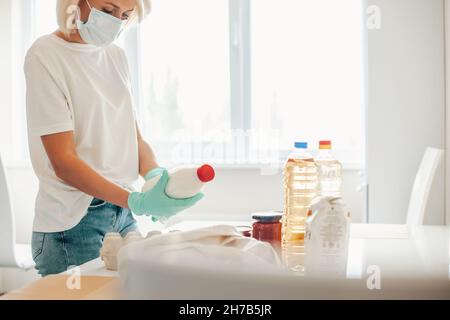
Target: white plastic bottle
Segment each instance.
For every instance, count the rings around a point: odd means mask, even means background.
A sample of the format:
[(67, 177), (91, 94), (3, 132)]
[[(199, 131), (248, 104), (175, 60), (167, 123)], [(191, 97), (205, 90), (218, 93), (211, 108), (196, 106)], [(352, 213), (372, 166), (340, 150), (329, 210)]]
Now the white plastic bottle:
[[(173, 198), (180, 199), (189, 198), (194, 196), (201, 191), (205, 183), (212, 181), (215, 176), (215, 172), (212, 166), (205, 164), (201, 166), (179, 166), (168, 171), (169, 175), (169, 179), (165, 191), (168, 196)], [(146, 192), (155, 186), (161, 177), (156, 175), (155, 177), (147, 181), (142, 188), (142, 192)]]
[(310, 211), (311, 215), (307, 218), (306, 225), (305, 248), (305, 260), (306, 274), (310, 276), (329, 277), (345, 277), (347, 267), (348, 249), (350, 229), (350, 216), (342, 199), (338, 197), (328, 196), (322, 196), (313, 200)]
[(319, 141), (319, 151), (315, 159), (315, 161), (318, 167), (319, 177), (319, 191), (321, 196), (328, 196), (339, 197), (341, 196), (342, 174), (342, 166), (340, 162), (335, 158), (331, 151), (332, 147), (332, 141)]

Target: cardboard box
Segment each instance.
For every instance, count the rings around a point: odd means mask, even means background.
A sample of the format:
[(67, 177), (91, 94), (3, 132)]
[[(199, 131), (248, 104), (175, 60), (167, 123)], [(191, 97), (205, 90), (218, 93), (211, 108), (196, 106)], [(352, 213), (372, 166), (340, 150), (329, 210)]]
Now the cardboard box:
[(100, 276), (81, 276), (76, 279), (69, 275), (51, 275), (34, 282), (29, 285), (19, 289), (14, 290), (0, 297), (0, 300), (114, 300), (121, 299), (120, 283), (120, 279), (116, 277)]

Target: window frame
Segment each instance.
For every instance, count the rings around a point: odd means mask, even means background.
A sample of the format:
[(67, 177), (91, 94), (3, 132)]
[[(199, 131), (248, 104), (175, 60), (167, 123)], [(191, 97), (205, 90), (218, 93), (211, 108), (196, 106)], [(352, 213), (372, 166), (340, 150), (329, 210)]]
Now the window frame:
[[(229, 30), (230, 78), (230, 130), (242, 130), (246, 131), (251, 129), (251, 55), (250, 4), (251, 0), (228, 0), (229, 10)], [(137, 112), (142, 115), (145, 112), (143, 104), (142, 90), (140, 90), (142, 86), (141, 70), (139, 67), (142, 57), (141, 46), (141, 27), (138, 25), (129, 29), (124, 37), (124, 47), (130, 62), (130, 69), (132, 76), (132, 87), (135, 88), (133, 94)], [(253, 168), (257, 164), (248, 164), (246, 159), (234, 159), (234, 161), (246, 161), (245, 163), (230, 164), (230, 159), (225, 158), (214, 164), (225, 167), (236, 165), (239, 167), (249, 167)], [(203, 148), (212, 144), (209, 142), (202, 142), (199, 147)], [(245, 153), (248, 156), (250, 147), (248, 143), (245, 143)], [(142, 121), (138, 119), (138, 125), (143, 126)]]
[[(230, 36), (229, 40), (230, 58), (230, 92), (231, 126), (232, 129), (242, 129), (246, 130), (251, 128), (251, 70), (250, 57), (251, 53), (250, 48), (250, 0), (229, 0), (229, 26)], [(134, 90), (134, 97), (138, 112), (143, 112), (141, 84), (142, 83), (141, 72), (139, 67), (142, 56), (140, 45), (141, 41), (141, 35), (140, 26), (137, 25), (130, 28), (126, 33), (124, 37), (125, 50), (128, 56), (132, 78), (132, 83)]]

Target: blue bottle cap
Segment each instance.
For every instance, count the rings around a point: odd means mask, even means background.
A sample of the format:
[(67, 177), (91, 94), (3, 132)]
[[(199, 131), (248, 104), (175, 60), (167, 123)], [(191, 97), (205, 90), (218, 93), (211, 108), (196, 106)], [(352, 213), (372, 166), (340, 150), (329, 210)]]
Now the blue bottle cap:
[(295, 142), (295, 148), (302, 149), (307, 149), (308, 147), (308, 143), (306, 142)]

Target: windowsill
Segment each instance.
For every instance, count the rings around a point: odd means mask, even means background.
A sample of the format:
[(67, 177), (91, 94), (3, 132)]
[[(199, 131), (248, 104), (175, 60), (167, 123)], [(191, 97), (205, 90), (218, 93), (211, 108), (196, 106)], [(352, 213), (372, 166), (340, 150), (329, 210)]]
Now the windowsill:
[[(277, 163), (272, 164), (262, 163), (264, 164), (253, 163), (239, 163), (233, 164), (225, 162), (216, 162), (212, 161), (212, 162), (205, 161), (205, 163), (211, 164), (214, 168), (218, 169), (233, 170), (252, 170), (273, 171), (282, 170), (285, 164), (285, 160), (281, 160)], [(343, 162), (342, 165), (344, 171), (360, 171), (364, 170), (364, 164), (355, 162)], [(165, 162), (164, 165), (168, 168), (187, 163), (177, 163)]]
[[(284, 162), (281, 160), (277, 167), (272, 168), (265, 165), (253, 164), (239, 164), (217, 163), (212, 164), (216, 169), (233, 170), (280, 170), (283, 168)], [(13, 162), (5, 163), (5, 169), (32, 169), (31, 161), (22, 160)], [(342, 165), (344, 171), (359, 171), (364, 170), (364, 165), (360, 163), (355, 163), (347, 162), (349, 163), (344, 162)], [(177, 166), (175, 164), (166, 163), (166, 166), (170, 167)]]
[[(259, 164), (231, 164), (221, 163), (217, 163), (215, 164), (211, 164), (216, 168), (229, 170), (227, 169), (246, 170), (258, 170), (262, 169), (263, 170), (270, 169), (270, 167), (258, 165)], [(359, 171), (364, 170), (364, 165), (360, 163), (347, 163), (343, 162), (342, 165), (344, 171)], [(276, 168), (272, 168), (280, 170), (282, 169), (284, 165), (284, 161), (280, 162), (279, 166)]]

